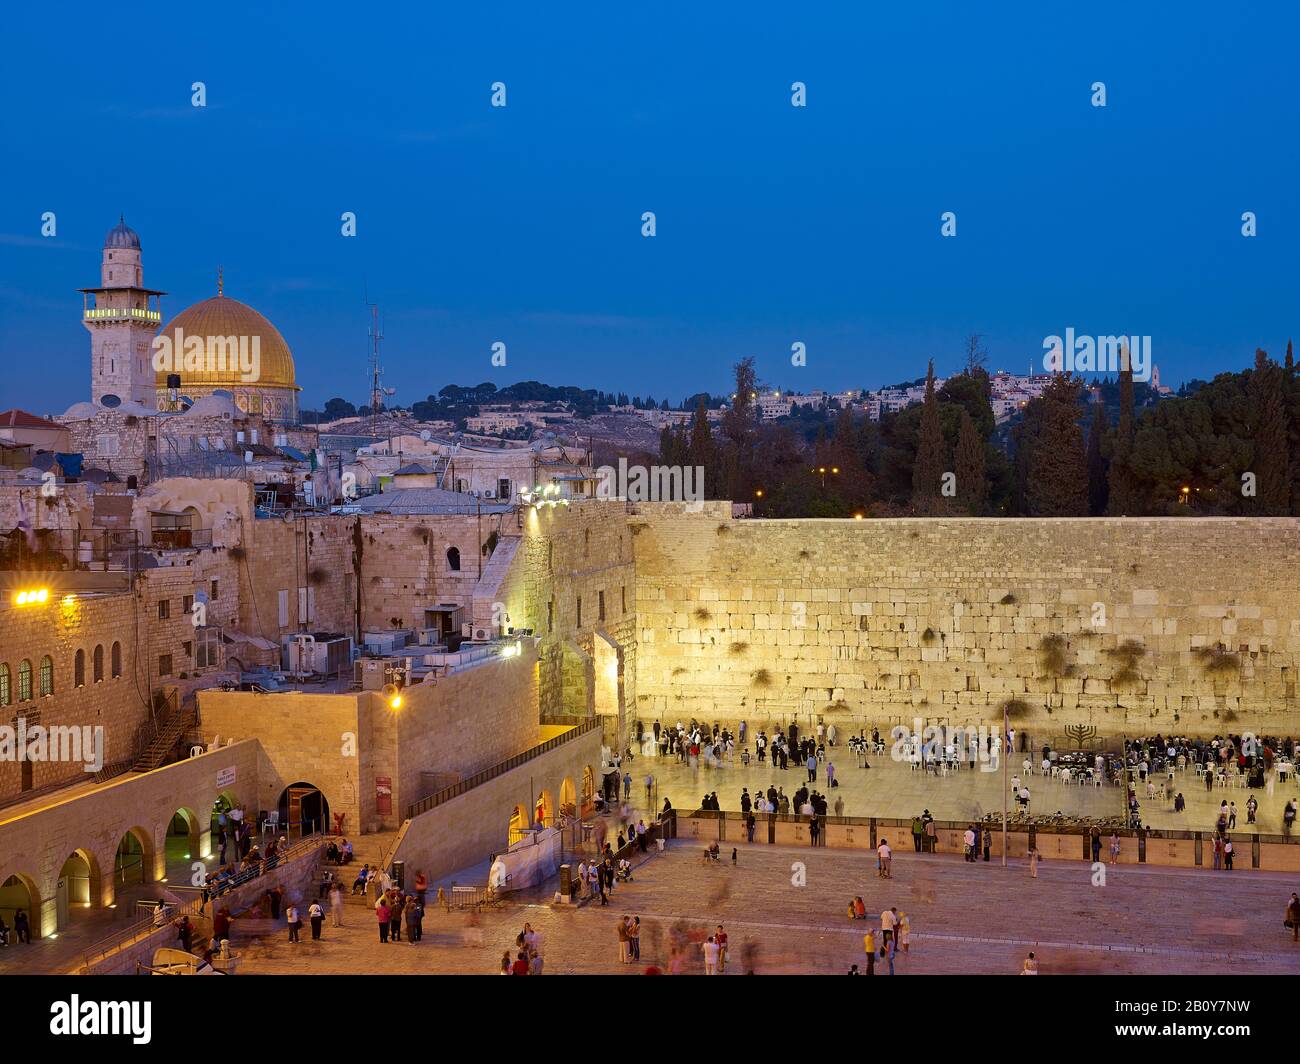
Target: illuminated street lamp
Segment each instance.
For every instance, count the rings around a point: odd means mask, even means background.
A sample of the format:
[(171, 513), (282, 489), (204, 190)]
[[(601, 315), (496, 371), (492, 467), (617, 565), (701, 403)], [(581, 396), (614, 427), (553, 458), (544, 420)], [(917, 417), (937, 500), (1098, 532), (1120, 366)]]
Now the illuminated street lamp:
[(48, 588), (38, 588), (19, 591), (15, 594), (14, 603), (18, 606), (28, 606), (44, 604), (49, 600), (50, 592)]

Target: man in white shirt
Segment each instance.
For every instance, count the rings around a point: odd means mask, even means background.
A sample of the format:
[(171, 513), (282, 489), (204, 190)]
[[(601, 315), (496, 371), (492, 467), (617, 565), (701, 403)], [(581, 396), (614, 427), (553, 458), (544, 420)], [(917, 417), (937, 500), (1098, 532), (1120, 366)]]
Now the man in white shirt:
[(891, 908), (881, 912), (882, 945), (888, 945), (893, 935), (898, 923), (897, 908)]
[(702, 945), (704, 957), (705, 975), (718, 975), (718, 964), (720, 952), (720, 948), (712, 935)]

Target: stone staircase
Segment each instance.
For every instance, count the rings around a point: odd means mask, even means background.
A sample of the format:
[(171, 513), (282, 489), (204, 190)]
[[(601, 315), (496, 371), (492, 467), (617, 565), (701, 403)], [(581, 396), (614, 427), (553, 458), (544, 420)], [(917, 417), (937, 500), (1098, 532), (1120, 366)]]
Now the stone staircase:
[[(359, 869), (366, 863), (373, 867), (385, 858), (397, 835), (397, 831), (386, 831), (362, 836), (347, 836), (353, 847), (353, 858), (350, 863), (336, 868), (325, 863), (321, 863), (321, 871), (328, 869), (334, 871), (343, 883), (345, 904), (373, 908), (374, 902), (373, 892), (365, 897), (351, 894), (353, 882)], [(407, 889), (411, 889), (413, 884), (408, 882)]]

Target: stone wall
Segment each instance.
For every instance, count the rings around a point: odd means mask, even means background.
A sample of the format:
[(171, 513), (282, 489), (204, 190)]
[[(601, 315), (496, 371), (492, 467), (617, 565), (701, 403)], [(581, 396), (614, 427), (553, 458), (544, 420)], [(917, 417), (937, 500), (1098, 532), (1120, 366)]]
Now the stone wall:
[[(137, 629), (135, 601), (130, 593), (106, 593), (53, 599), (37, 606), (0, 608), (3, 636), (0, 642), (0, 665), (8, 666), (10, 704), (0, 706), (0, 725), (15, 727), (19, 716), (29, 725), (103, 728), (105, 764), (111, 764), (132, 757), (137, 732), (148, 718), (148, 687), (139, 681), (134, 633)], [(38, 791), (60, 785), (83, 783), (90, 779), (83, 762), (55, 761), (30, 762), (30, 785), (23, 787), (23, 764), (6, 756), (0, 760), (0, 802), (15, 799), (25, 790)], [(40, 695), (40, 663), (47, 654), (53, 662), (53, 695)], [(20, 701), (19, 674), (22, 661), (29, 661), (32, 669), (31, 700)], [(114, 643), (120, 648), (120, 673), (114, 677), (112, 666)], [(76, 652), (83, 652), (82, 684), (76, 683)], [(95, 680), (95, 648), (101, 648), (102, 678)]]
[[(541, 639), (540, 703), (543, 719), (597, 714), (607, 719), (607, 739), (612, 743), (626, 735), (628, 708), (635, 703), (637, 607), (632, 533), (628, 526), (630, 508), (624, 503), (589, 500), (566, 506), (524, 510), (520, 541), (514, 548), (507, 569), (489, 586), (481, 586), (474, 599), (476, 621), (499, 604), (514, 626), (531, 628)], [(602, 658), (613, 661), (612, 669), (606, 664), (603, 683), (595, 673)]]
[(589, 768), (594, 778), (599, 778), (601, 735), (599, 728), (559, 746), (411, 820), (393, 858), (405, 862), (408, 886), (420, 870), (433, 882), (476, 865), (507, 848), (510, 816), (518, 805), (530, 820), (538, 797), (544, 790), (551, 797), (553, 809), (567, 779), (577, 795), (582, 793), (584, 772)]
[(198, 846), (198, 857), (210, 862), (210, 819), (214, 800), (223, 792), (248, 802), (257, 788), (257, 742), (245, 742), (139, 775), (128, 774), (87, 792), (54, 797), (39, 810), (0, 811), (0, 883), (15, 875), (28, 887), (32, 900), (34, 937), (48, 935), (57, 929), (56, 889), (61, 870), (70, 855), (77, 851), (90, 865), (92, 906), (111, 905), (115, 899), (113, 876), (117, 848), (128, 830), (135, 834), (143, 850), (146, 883), (165, 877), (165, 840), (170, 823), (179, 810), (185, 810)]
[(1175, 733), (1208, 734), (1247, 729), (1291, 734), (1296, 724), (1296, 672), (1300, 662), (1300, 523), (1293, 519), (912, 519), (857, 521), (720, 521), (706, 516), (666, 515), (646, 506), (634, 521), (637, 587), (637, 713), (641, 719), (749, 720), (750, 725), (822, 718), (844, 725), (926, 720), (966, 724), (989, 720), (1012, 700), (1025, 728), (1056, 736), (1068, 725), (1094, 726), (1101, 735)]
[[(434, 774), (451, 783), (512, 757), (540, 742), (537, 712), (537, 664), (532, 642), (525, 640), (518, 655), (490, 660), (403, 690), (402, 708), (394, 712), (378, 692), (289, 692), (268, 697), (250, 692), (206, 690), (198, 694), (204, 740), (257, 737), (261, 745), (257, 809), (274, 810), (285, 786), (308, 782), (322, 792), (332, 815), (345, 813), (344, 834), (397, 828), (409, 806), (428, 794), (424, 773)], [(391, 784), (390, 811), (380, 812), (376, 781), (383, 778)]]

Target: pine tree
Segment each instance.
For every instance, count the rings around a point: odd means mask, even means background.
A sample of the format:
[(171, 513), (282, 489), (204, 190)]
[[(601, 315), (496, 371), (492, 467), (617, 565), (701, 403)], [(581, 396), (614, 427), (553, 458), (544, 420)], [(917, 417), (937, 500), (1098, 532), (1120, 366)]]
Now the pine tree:
[(1100, 401), (1092, 403), (1092, 418), (1088, 439), (1088, 452), (1087, 456), (1088, 478), (1089, 513), (1095, 517), (1106, 513), (1109, 492), (1107, 478), (1107, 472), (1102, 446), (1108, 427), (1104, 404)]
[(972, 514), (978, 515), (986, 511), (988, 488), (986, 476), (985, 444), (967, 410), (962, 407), (955, 457), (958, 499)]
[(1034, 440), (1029, 461), (1027, 490), (1030, 513), (1034, 516), (1082, 516), (1088, 513), (1088, 486), (1087, 463), (1082, 430), (1078, 423), (1079, 383), (1065, 376), (1055, 378), (1037, 402), (1042, 403), (1042, 418), (1038, 438)]
[(932, 359), (928, 364), (925, 396), (920, 423), (917, 450), (912, 473), (912, 502), (915, 509), (922, 514), (934, 513), (939, 507), (942, 474), (949, 469), (946, 441), (943, 436), (939, 407), (935, 392), (935, 377)]

